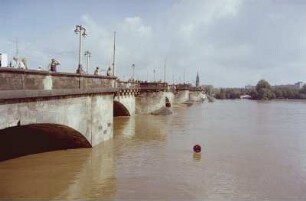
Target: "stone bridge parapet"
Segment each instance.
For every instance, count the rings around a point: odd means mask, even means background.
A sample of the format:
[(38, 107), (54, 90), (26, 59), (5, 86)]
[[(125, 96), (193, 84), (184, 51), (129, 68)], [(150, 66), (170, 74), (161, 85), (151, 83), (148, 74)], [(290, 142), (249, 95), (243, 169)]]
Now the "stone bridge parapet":
[(99, 76), (82, 74), (68, 73), (56, 72), (37, 70), (27, 70), (11, 68), (0, 68), (0, 90), (38, 90), (75, 89), (83, 89), (106, 88), (115, 88), (115, 83), (116, 77), (110, 76)]

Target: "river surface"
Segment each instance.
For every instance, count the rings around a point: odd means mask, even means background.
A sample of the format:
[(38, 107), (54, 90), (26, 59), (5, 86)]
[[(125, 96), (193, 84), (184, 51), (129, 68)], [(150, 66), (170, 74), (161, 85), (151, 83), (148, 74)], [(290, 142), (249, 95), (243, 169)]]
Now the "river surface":
[[(86, 149), (59, 151), (32, 155), (6, 161), (0, 163), (0, 199), (51, 199), (72, 200), (80, 199), (115, 200), (231, 200), (306, 200), (306, 101), (280, 101), (260, 102), (244, 100), (236, 101), (217, 101), (213, 103), (196, 104), (190, 107), (182, 106), (173, 107), (173, 115), (166, 116), (137, 115), (133, 117), (115, 118), (114, 123), (114, 138), (91, 149)], [(199, 155), (193, 154), (192, 148), (194, 144), (200, 144), (203, 152)]]

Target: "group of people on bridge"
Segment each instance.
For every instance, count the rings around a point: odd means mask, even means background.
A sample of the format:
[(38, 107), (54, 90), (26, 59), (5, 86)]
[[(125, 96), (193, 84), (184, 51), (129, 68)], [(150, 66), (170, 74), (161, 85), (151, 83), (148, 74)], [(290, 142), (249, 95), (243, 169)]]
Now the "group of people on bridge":
[[(55, 72), (57, 72), (57, 65), (61, 65), (60, 64), (57, 60), (54, 59), (51, 59), (51, 64), (50, 62), (48, 69), (49, 67), (50, 71)], [(79, 66), (76, 72), (78, 74), (85, 74), (89, 72), (85, 72), (82, 68), (83, 67)], [(100, 75), (100, 68), (98, 67), (97, 66), (94, 72), (94, 75)], [(110, 67), (107, 70), (106, 74), (107, 76), (111, 76), (112, 75), (112, 71)]]
[[(14, 57), (13, 60), (15, 61), (16, 65), (13, 65), (11, 61), (8, 66), (8, 67), (13, 68), (25, 69), (26, 70), (28, 69), (27, 62), (25, 58), (21, 59), (18, 59)], [(52, 58), (50, 63), (47, 68), (49, 71), (53, 72), (57, 72), (57, 66), (60, 65), (60, 62), (53, 58)], [(78, 74), (88, 74), (88, 72), (86, 72), (79, 66), (76, 72)], [(102, 69), (101, 71), (99, 67), (96, 67), (95, 72), (94, 70), (94, 75), (98, 76), (99, 74), (100, 76)], [(112, 71), (111, 67), (108, 67), (107, 71), (106, 69), (106, 76), (112, 76)], [(44, 69), (40, 66), (38, 66), (38, 70), (42, 70)]]

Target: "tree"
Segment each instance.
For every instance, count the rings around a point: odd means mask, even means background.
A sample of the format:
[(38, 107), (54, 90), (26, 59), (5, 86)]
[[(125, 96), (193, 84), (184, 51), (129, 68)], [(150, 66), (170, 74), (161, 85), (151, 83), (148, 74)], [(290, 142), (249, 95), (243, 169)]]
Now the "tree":
[(219, 92), (216, 96), (217, 99), (226, 99), (226, 97), (225, 90), (221, 88)]
[(262, 79), (262, 80), (259, 81), (256, 86), (257, 97), (253, 97), (254, 99), (265, 100), (269, 100), (275, 98), (275, 95), (272, 90), (271, 86), (267, 81)]
[(256, 86), (256, 89), (257, 93), (260, 89), (264, 88), (271, 89), (271, 85), (265, 80), (263, 79), (259, 81)]
[(256, 90), (254, 89), (253, 89), (248, 93), (252, 98), (253, 99), (257, 99), (258, 98), (258, 94)]
[(237, 88), (228, 88), (224, 89), (222, 88), (217, 92), (215, 97), (218, 99), (239, 99), (241, 95), (241, 89)]
[(281, 99), (284, 98), (284, 90), (280, 88), (275, 88), (274, 91), (274, 93), (276, 97), (277, 98)]
[(206, 94), (211, 96), (212, 95), (213, 95), (214, 90), (213, 92), (214, 89), (212, 85), (207, 85), (209, 86), (205, 86), (204, 89)]
[(300, 91), (301, 94), (306, 94), (306, 84), (305, 84)]
[(260, 88), (258, 92), (258, 99), (261, 100), (269, 100), (275, 98), (275, 96), (272, 90), (267, 88)]

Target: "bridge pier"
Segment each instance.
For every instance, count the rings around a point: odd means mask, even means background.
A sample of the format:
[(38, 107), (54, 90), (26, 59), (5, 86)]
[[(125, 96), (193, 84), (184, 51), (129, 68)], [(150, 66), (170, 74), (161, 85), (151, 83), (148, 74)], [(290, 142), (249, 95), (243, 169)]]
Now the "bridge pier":
[(137, 92), (137, 90), (131, 89), (126, 89), (122, 90), (122, 89), (115, 95), (114, 100), (114, 117), (119, 116), (130, 116), (135, 115), (136, 107), (135, 95)]
[[(171, 92), (165, 92), (162, 91), (158, 92), (144, 92), (137, 96), (136, 99), (136, 113), (139, 114), (149, 114), (160, 109), (164, 107), (169, 107), (166, 105), (172, 106), (174, 98), (174, 94)], [(167, 103), (168, 101), (168, 105)]]
[(180, 90), (176, 92), (175, 95), (174, 102), (178, 104), (185, 103), (183, 102), (189, 101), (189, 90)]
[(189, 100), (195, 102), (202, 102), (206, 99), (207, 99), (206, 95), (203, 94), (202, 91), (198, 91), (194, 90), (195, 91), (190, 91), (189, 94)]

